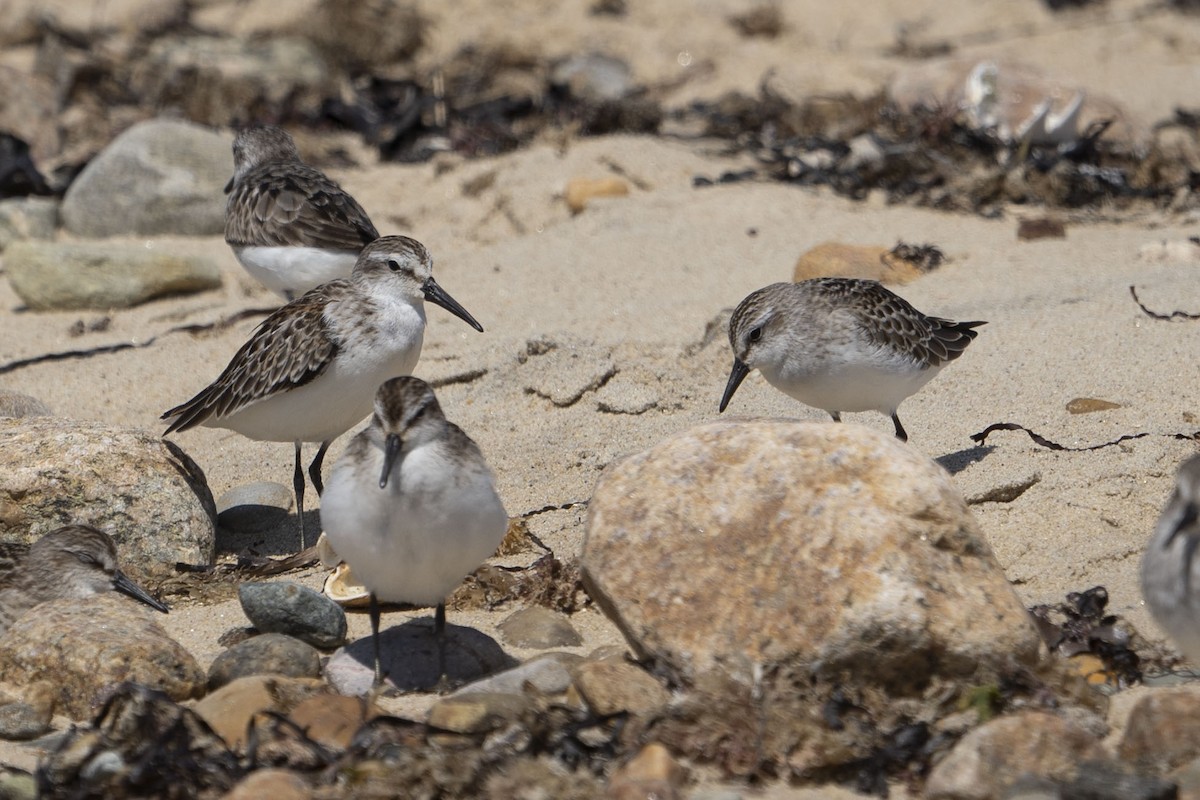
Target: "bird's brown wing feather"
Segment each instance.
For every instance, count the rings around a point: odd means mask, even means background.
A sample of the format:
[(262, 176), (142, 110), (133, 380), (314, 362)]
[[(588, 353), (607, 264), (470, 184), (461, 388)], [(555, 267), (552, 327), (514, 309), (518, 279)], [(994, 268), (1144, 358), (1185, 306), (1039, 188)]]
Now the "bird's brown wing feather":
[(339, 280), (321, 286), (273, 313), (264, 320), (215, 381), (188, 401), (164, 413), (162, 419), (173, 419), (165, 434), (190, 429), (210, 418), (227, 416), (266, 397), (304, 385), (325, 371), (337, 353), (339, 345), (326, 326), (323, 313), (326, 305), (348, 291), (349, 282)]
[(884, 346), (906, 354), (918, 362), (936, 366), (957, 358), (977, 335), (975, 328), (987, 323), (980, 321), (958, 322), (942, 318), (926, 316), (905, 300), (876, 282), (831, 278), (822, 281), (822, 291), (833, 297), (845, 300), (847, 305), (859, 318), (866, 336)]
[(301, 164), (290, 163), (285, 165), (266, 165), (249, 173), (234, 186), (227, 202), (225, 238), (233, 246), (303, 246), (356, 252), (380, 236), (366, 213), (356, 200), (318, 170)]

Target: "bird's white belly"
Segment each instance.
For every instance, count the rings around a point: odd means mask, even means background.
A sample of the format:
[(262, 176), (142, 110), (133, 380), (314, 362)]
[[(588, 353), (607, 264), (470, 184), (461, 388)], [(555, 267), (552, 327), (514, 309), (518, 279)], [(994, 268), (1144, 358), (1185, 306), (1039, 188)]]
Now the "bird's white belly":
[(394, 350), (382, 345), (367, 344), (340, 352), (325, 372), (306, 384), (262, 399), (228, 416), (208, 418), (204, 426), (227, 428), (255, 440), (317, 442), (329, 441), (344, 433), (371, 413), (376, 392), (381, 384), (390, 378), (412, 374), (419, 359), (423, 337), (418, 330), (405, 350)]
[(235, 255), (246, 270), (256, 279), (273, 292), (286, 299), (293, 299), (317, 286), (335, 279), (349, 277), (357, 259), (357, 254), (349, 251), (334, 251), (308, 247), (284, 246), (244, 246), (233, 248)]
[(1185, 535), (1177, 535), (1168, 548), (1161, 546), (1166, 534), (1158, 532), (1147, 547), (1142, 566), (1142, 591), (1148, 607), (1154, 619), (1169, 635), (1181, 652), (1195, 664), (1200, 664), (1200, 552), (1192, 560), (1189, 580), (1189, 591), (1185, 592), (1183, 572), (1185, 568)]
[(406, 458), (398, 477), (394, 472), (385, 489), (378, 486), (383, 456), (373, 447), (367, 462), (356, 466), (340, 459), (329, 479), (321, 506), (322, 525), (338, 555), (349, 564), (356, 578), (382, 601), (429, 605), (439, 604), (500, 545), (507, 528), (507, 515), (487, 475), (481, 472), (470, 480), (456, 480), (448, 473), (457, 468), (435, 459)]
[(768, 382), (780, 390), (805, 404), (831, 412), (855, 412), (873, 410), (891, 414), (903, 400), (918, 391), (940, 371), (940, 367), (917, 368), (909, 362), (883, 363), (858, 362), (828, 365), (821, 369), (809, 370), (791, 368), (785, 363), (780, 369), (760, 368)]

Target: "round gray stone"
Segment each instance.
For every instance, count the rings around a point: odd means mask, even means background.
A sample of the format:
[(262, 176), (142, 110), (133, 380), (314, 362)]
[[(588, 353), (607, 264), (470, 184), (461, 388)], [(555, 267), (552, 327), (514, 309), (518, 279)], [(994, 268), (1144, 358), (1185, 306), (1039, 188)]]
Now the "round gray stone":
[(213, 691), (239, 678), (254, 675), (279, 675), (287, 677), (310, 678), (320, 676), (320, 653), (308, 644), (293, 637), (277, 633), (265, 633), (242, 642), (221, 653), (213, 662), (208, 672), (208, 690)]
[(539, 606), (533, 606), (516, 611), (499, 624), (505, 643), (520, 647), (542, 649), (561, 647), (580, 646), (584, 640), (565, 615)]
[(169, 120), (152, 120), (138, 124), (121, 134), (86, 167), (68, 189), (61, 208), (64, 225), (74, 235), (89, 237), (172, 234), (201, 236), (223, 234), (225, 203), (223, 188), (233, 170), (230, 136), (191, 123)]
[(51, 409), (41, 400), (33, 396), (6, 389), (0, 389), (0, 417), (20, 418), (42, 416), (52, 416)]
[(584, 660), (579, 656), (567, 653), (549, 653), (539, 655), (515, 667), (495, 674), (462, 687), (454, 694), (468, 694), (476, 692), (519, 694), (531, 690), (542, 695), (551, 695), (564, 693), (569, 689), (573, 681), (570, 669)]
[(37, 708), (27, 703), (18, 701), (0, 706), (0, 739), (11, 740), (29, 740), (42, 735), (50, 729), (52, 714), (52, 707)]
[(257, 629), (265, 633), (283, 633), (301, 640), (315, 647), (325, 649), (339, 646), (346, 641), (347, 623), (345, 613), (337, 604), (319, 592), (290, 582), (261, 582), (257, 583), (244, 583), (239, 586), (239, 598), (244, 612)]
[(176, 444), (149, 431), (57, 417), (0, 418), (0, 520), (0, 537), (30, 543), (49, 531), (68, 524), (88, 524), (113, 534), (124, 562), (130, 564), (212, 564), (215, 538), (215, 506), (202, 471)]

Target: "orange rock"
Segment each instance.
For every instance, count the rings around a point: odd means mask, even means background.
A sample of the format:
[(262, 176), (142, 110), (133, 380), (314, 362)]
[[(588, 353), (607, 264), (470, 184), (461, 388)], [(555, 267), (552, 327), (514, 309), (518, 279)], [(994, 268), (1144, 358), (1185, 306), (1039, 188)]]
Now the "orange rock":
[(1074, 398), (1067, 403), (1066, 408), (1069, 413), (1074, 414), (1082, 414), (1121, 408), (1120, 404), (1105, 400), (1096, 398)]
[(193, 708), (224, 741), (232, 749), (239, 749), (244, 743), (248, 724), (252, 716), (260, 710), (275, 709), (275, 701), (271, 687), (272, 677), (259, 675), (236, 679), (200, 700)]
[(245, 777), (224, 796), (223, 800), (258, 800), (262, 798), (271, 798), (271, 800), (307, 800), (311, 795), (305, 782), (299, 775), (283, 769), (268, 768), (256, 771)]
[(905, 284), (922, 275), (922, 271), (909, 262), (894, 256), (887, 247), (855, 245), (834, 242), (825, 242), (814, 247), (801, 255), (794, 268), (792, 280), (798, 282), (812, 278), (832, 276), (875, 280), (893, 284)]
[(674, 800), (680, 797), (679, 789), (686, 779), (686, 770), (675, 760), (664, 746), (658, 743), (651, 743), (643, 748), (634, 758), (617, 769), (610, 780), (606, 795), (613, 800), (643, 800), (648, 797), (660, 800)]
[(362, 698), (323, 694), (311, 697), (299, 704), (289, 715), (290, 719), (313, 740), (330, 747), (343, 750), (348, 747), (354, 735), (363, 723), (377, 715), (377, 709), (368, 706)]
[(613, 177), (599, 179), (573, 178), (568, 182), (565, 194), (567, 204), (573, 214), (577, 214), (584, 210), (590, 200), (596, 197), (604, 197), (627, 196), (629, 192), (629, 184), (621, 178)]

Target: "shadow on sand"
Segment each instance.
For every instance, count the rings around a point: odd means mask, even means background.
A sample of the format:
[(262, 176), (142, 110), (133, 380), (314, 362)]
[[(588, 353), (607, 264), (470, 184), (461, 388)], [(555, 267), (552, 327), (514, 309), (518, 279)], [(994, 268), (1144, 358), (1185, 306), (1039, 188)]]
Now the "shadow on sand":
[[(439, 685), (438, 643), (433, 631), (433, 620), (431, 616), (412, 620), (393, 627), (386, 627), (386, 616), (380, 634), (381, 660), (387, 688), (402, 692), (432, 691)], [(502, 670), (516, 666), (519, 662), (507, 654), (495, 639), (473, 628), (446, 623), (444, 633), (446, 678), (450, 686), (455, 688)], [(348, 657), (364, 667), (363, 676), (366, 681), (363, 690), (369, 689), (374, 667), (374, 652), (370, 635), (348, 644), (343, 651), (343, 657)]]
[(969, 448), (940, 456), (934, 460), (948, 472), (952, 475), (957, 474), (973, 464), (981, 461), (995, 449), (991, 446), (974, 446)]

